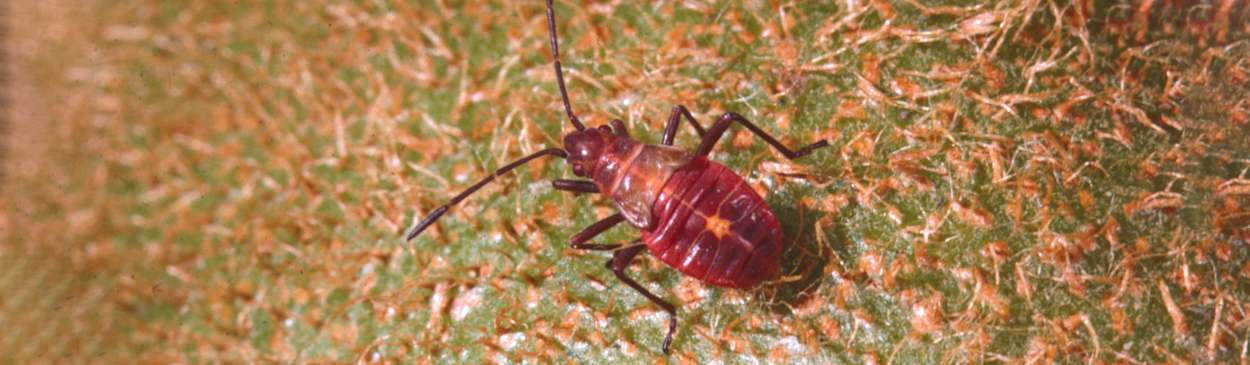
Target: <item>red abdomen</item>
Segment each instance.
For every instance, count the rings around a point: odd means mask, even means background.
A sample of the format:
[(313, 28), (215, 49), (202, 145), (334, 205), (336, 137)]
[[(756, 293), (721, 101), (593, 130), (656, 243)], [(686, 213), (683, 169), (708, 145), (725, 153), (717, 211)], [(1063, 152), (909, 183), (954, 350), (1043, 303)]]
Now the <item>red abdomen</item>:
[(641, 237), (655, 256), (670, 266), (688, 275), (714, 285), (739, 288), (753, 286), (770, 277), (776, 272), (780, 253), (784, 239), (774, 215), (761, 197), (738, 175), (722, 165), (698, 155), (687, 166), (677, 170), (662, 188), (651, 209), (657, 220), (652, 228), (641, 230)]

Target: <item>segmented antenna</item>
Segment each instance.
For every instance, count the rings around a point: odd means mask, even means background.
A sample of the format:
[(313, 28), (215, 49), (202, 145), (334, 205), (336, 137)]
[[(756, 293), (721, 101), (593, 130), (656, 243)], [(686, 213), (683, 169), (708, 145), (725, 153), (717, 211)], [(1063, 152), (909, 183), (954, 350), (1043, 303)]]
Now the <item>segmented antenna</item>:
[(561, 64), (559, 55), (558, 44), (553, 7), (553, 0), (547, 0), (547, 16), (550, 34), (551, 48), (554, 60), (554, 66), (560, 91), (565, 109), (570, 122), (580, 131), (585, 130), (584, 126), (577, 117), (573, 113), (563, 78)]

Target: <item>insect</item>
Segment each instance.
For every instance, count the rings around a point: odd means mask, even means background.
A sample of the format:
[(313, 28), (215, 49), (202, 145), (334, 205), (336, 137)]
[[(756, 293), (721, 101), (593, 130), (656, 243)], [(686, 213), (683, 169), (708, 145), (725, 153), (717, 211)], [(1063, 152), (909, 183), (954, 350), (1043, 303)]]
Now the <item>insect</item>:
[[(591, 180), (553, 180), (554, 189), (579, 193), (604, 193), (620, 211), (597, 222), (570, 238), (570, 245), (576, 249), (608, 251), (613, 253), (606, 265), (618, 279), (669, 313), (669, 327), (662, 350), (667, 355), (676, 327), (676, 308), (626, 275), (625, 269), (638, 254), (647, 249), (663, 262), (683, 273), (713, 285), (735, 288), (753, 287), (776, 272), (784, 239), (774, 215), (762, 198), (738, 175), (719, 163), (709, 161), (706, 156), (733, 123), (742, 125), (792, 160), (828, 145), (823, 139), (794, 152), (745, 118), (735, 113), (725, 113), (709, 130), (704, 130), (686, 107), (679, 105), (671, 110), (660, 145), (647, 144), (631, 139), (623, 122), (618, 119), (597, 128), (586, 128), (572, 111), (562, 73), (552, 0), (547, 0), (547, 16), (554, 67), (567, 119), (577, 130), (563, 137), (564, 148), (551, 148), (536, 152), (500, 168), (433, 212), (413, 228), (406, 238), (410, 241), (444, 215), (449, 209), (499, 176), (540, 157), (554, 156), (566, 159), (574, 175)], [(640, 231), (640, 237), (628, 244), (591, 244), (590, 240), (622, 222), (627, 222)], [(693, 154), (671, 146), (683, 116), (703, 140)]]

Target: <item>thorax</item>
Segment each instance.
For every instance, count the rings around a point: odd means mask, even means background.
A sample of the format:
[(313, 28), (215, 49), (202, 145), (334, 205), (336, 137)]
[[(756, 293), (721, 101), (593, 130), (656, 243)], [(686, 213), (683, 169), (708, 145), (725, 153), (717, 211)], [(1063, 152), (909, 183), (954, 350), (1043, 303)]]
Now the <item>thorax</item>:
[(673, 146), (648, 144), (633, 140), (621, 138), (615, 141), (604, 152), (599, 161), (597, 171), (592, 175), (594, 181), (601, 191), (608, 196), (630, 224), (640, 229), (647, 229), (653, 226), (656, 219), (652, 211), (652, 206), (664, 185), (675, 171), (689, 164), (692, 156), (686, 152)]

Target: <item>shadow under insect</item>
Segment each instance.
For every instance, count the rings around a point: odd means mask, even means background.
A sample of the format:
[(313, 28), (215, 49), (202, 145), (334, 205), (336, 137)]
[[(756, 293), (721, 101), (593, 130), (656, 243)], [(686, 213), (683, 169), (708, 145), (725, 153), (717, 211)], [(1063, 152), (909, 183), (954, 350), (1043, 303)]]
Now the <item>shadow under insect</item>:
[(769, 203), (787, 239), (787, 244), (781, 254), (781, 266), (777, 275), (772, 282), (761, 288), (759, 294), (773, 311), (789, 312), (791, 307), (804, 296), (812, 295), (824, 280), (829, 265), (839, 265), (841, 260), (847, 253), (842, 243), (847, 241), (845, 227), (839, 224), (819, 226), (822, 219), (828, 218), (835, 222), (841, 222), (840, 213), (830, 214), (820, 210), (796, 207), (795, 204)]

